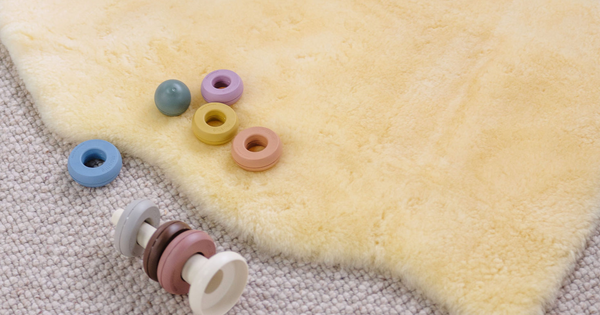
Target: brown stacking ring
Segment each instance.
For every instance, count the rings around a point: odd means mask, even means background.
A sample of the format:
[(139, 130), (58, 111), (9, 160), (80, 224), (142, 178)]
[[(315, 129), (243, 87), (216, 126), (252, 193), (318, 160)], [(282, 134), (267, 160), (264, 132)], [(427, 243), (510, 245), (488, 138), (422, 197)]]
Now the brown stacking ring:
[(143, 260), (143, 268), (147, 275), (154, 281), (158, 281), (157, 269), (161, 256), (170, 242), (177, 236), (186, 231), (192, 228), (185, 223), (180, 221), (170, 221), (161, 225), (152, 235), (144, 251)]
[(182, 279), (182, 275), (183, 267), (189, 258), (196, 254), (201, 254), (207, 258), (212, 257), (216, 252), (216, 247), (211, 237), (205, 232), (193, 230), (188, 230), (179, 235), (167, 246), (160, 259), (158, 267), (158, 278), (161, 285), (167, 292), (180, 295), (188, 293), (190, 285)]

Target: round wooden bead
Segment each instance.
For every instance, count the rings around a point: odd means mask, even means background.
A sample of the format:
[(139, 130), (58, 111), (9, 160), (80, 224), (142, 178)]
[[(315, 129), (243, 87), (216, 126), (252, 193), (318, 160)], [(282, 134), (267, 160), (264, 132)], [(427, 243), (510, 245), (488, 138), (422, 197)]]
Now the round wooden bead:
[(133, 201), (129, 204), (122, 214), (116, 226), (114, 238), (114, 244), (118, 252), (125, 256), (132, 257), (141, 255), (144, 249), (137, 243), (137, 237), (140, 227), (144, 222), (156, 227), (158, 227), (160, 219), (160, 212), (151, 200), (143, 199)]
[(201, 92), (205, 100), (210, 103), (213, 102), (217, 102), (231, 105), (238, 101), (241, 97), (243, 92), (243, 83), (240, 77), (234, 72), (230, 70), (223, 70), (217, 70), (210, 73), (203, 79), (201, 86)]
[[(192, 122), (192, 129), (195, 136), (201, 141), (207, 144), (214, 145), (219, 145), (231, 141), (237, 132), (239, 124), (235, 111), (225, 104), (219, 103), (208, 103), (199, 108), (194, 115)], [(218, 122), (222, 124), (219, 125), (212, 125), (208, 123)]]
[(179, 295), (188, 293), (190, 285), (182, 279), (182, 274), (183, 268), (188, 259), (194, 255), (199, 253), (208, 258), (212, 257), (216, 252), (216, 247), (211, 237), (205, 232), (193, 230), (189, 230), (182, 233), (172, 240), (163, 253), (160, 259), (158, 267), (158, 276), (159, 282), (164, 289), (170, 293)]
[(177, 116), (183, 114), (188, 108), (191, 102), (191, 94), (189, 89), (183, 82), (176, 80), (167, 80), (160, 84), (156, 90), (154, 98), (156, 106), (161, 113), (168, 116)]
[[(279, 160), (282, 153), (282, 145), (280, 140), (276, 133), (269, 129), (264, 127), (251, 127), (240, 132), (233, 141), (231, 154), (235, 162), (242, 168), (249, 171), (261, 171), (266, 170), (274, 166)], [(251, 151), (252, 148), (258, 146), (265, 147), (260, 151)]]
[(175, 237), (186, 231), (192, 229), (186, 223), (179, 221), (171, 221), (163, 224), (153, 233), (144, 251), (143, 260), (143, 268), (147, 275), (154, 281), (158, 281), (157, 271), (160, 258), (168, 245)]

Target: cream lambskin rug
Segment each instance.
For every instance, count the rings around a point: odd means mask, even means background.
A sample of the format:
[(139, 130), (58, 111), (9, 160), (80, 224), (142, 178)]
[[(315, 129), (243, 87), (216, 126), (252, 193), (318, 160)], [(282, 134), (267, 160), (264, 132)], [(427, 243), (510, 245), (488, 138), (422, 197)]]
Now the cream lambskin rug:
[[(316, 260), (392, 270), (456, 314), (542, 314), (577, 258), (599, 216), (600, 155), (600, 2), (595, 0), (569, 1), (370, 1), (118, 0), (80, 1), (0, 0), (1, 41), (6, 45), (45, 122), (60, 135), (76, 142), (98, 137), (115, 143), (120, 149), (159, 166), (213, 217), (227, 224), (231, 233), (251, 237), (264, 248)], [(235, 106), (242, 127), (265, 126), (277, 132), (284, 143), (284, 157), (274, 169), (260, 173), (249, 173), (237, 167), (230, 157), (230, 145), (209, 146), (197, 141), (190, 128), (193, 112), (205, 103), (200, 94), (200, 82), (208, 72), (221, 68), (234, 70), (244, 79), (245, 93)], [(192, 106), (183, 116), (170, 118), (159, 113), (153, 102), (154, 89), (165, 79), (180, 79), (190, 87), (193, 97)]]

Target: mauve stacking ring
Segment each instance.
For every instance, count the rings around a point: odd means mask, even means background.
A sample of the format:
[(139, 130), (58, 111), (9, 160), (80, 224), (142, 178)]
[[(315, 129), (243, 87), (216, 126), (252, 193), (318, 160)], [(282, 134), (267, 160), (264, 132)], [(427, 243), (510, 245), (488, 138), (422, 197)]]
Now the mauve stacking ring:
[(188, 230), (179, 235), (167, 246), (160, 259), (158, 267), (158, 276), (159, 282), (164, 289), (170, 293), (179, 295), (188, 293), (190, 284), (183, 280), (182, 275), (183, 268), (188, 259), (196, 254), (201, 254), (208, 259), (216, 253), (216, 247), (211, 237), (205, 232), (194, 230)]
[(201, 86), (201, 92), (204, 99), (209, 103), (216, 102), (231, 105), (238, 101), (241, 97), (243, 92), (243, 83), (240, 77), (234, 72), (230, 70), (217, 70), (210, 73), (203, 79)]

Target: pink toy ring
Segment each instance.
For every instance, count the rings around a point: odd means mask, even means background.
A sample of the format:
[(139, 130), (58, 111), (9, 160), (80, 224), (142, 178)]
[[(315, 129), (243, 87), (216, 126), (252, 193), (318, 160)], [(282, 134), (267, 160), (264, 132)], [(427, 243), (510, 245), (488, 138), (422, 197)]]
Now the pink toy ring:
[[(240, 132), (234, 139), (232, 145), (232, 156), (235, 162), (242, 168), (249, 171), (261, 171), (266, 170), (274, 166), (279, 160), (282, 153), (282, 145), (280, 139), (276, 133), (269, 129), (264, 127), (251, 127)], [(261, 146), (265, 148), (260, 151), (251, 151), (250, 148)]]
[(182, 279), (182, 274), (183, 268), (188, 259), (196, 254), (201, 254), (208, 259), (216, 253), (216, 247), (211, 237), (205, 232), (194, 230), (188, 230), (177, 236), (167, 247), (161, 256), (158, 267), (157, 273), (159, 282), (164, 289), (170, 293), (179, 295), (188, 293), (190, 285)]

